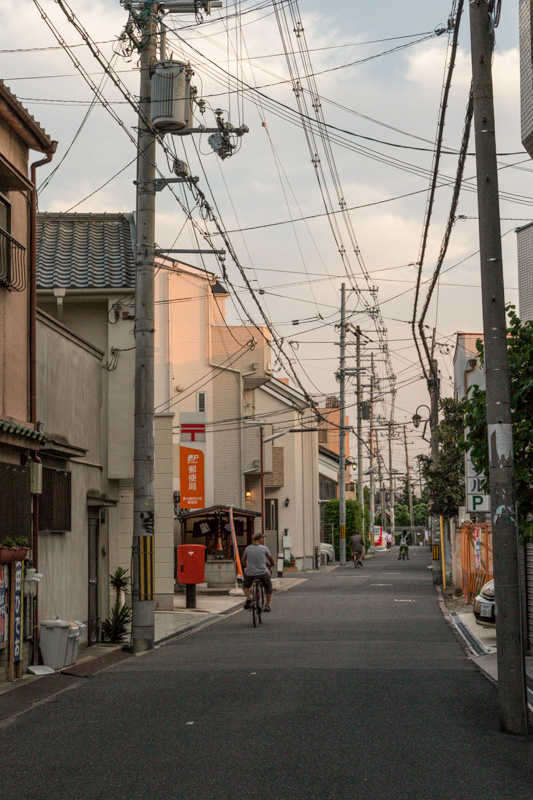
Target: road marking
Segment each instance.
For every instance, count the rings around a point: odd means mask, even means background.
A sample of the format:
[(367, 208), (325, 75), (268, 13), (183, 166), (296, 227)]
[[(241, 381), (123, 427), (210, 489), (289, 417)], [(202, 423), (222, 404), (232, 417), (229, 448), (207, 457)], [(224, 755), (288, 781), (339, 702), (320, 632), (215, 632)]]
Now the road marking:
[(249, 673), (252, 675), (256, 675), (258, 673), (254, 672)]
[(395, 599), (394, 602), (399, 602), (410, 603), (415, 602), (414, 600), (410, 599)]
[(185, 723), (187, 724), (185, 725), (191, 726), (195, 724), (195, 722), (193, 721), (189, 721)]
[(385, 586), (393, 586), (393, 584), (385, 583), (381, 584), (370, 584), (370, 586), (382, 587)]

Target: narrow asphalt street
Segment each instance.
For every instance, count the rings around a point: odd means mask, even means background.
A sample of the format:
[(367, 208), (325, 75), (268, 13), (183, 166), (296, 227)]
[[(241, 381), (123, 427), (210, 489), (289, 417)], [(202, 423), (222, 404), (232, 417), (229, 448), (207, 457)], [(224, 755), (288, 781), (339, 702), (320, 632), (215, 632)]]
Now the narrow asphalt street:
[(309, 580), (274, 597), (272, 614), (254, 631), (249, 612), (238, 611), (225, 619), (96, 675), (11, 720), (0, 728), (1, 800), (329, 800), (533, 800), (533, 742), (499, 733), (496, 688), (471, 665), (439, 608), (432, 582), (427, 550), (413, 550), (410, 562), (398, 562), (397, 551), (378, 553), (358, 571), (351, 566), (309, 576)]

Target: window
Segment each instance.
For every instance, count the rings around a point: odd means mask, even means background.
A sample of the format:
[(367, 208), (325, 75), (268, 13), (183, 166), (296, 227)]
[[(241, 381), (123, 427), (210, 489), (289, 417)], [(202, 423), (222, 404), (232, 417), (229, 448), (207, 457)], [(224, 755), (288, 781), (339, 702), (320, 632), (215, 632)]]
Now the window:
[(206, 392), (197, 392), (197, 413), (206, 413)]
[(0, 227), (5, 233), (10, 234), (11, 232), (11, 210), (9, 201), (0, 195)]
[(30, 483), (30, 467), (0, 462), (0, 534), (4, 537), (10, 537), (14, 538), (23, 535), (30, 539), (31, 527), (31, 517), (32, 505)]
[(71, 530), (71, 472), (44, 467), (42, 493), (40, 506), (39, 531), (48, 531), (63, 532)]
[(26, 287), (25, 248), (11, 236), (11, 205), (6, 196), (0, 194), (0, 285), (15, 291), (23, 291)]

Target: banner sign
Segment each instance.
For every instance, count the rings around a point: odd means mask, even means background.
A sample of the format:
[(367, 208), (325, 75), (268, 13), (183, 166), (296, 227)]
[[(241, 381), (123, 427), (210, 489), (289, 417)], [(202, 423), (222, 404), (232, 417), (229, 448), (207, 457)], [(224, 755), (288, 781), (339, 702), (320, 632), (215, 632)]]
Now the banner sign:
[(238, 549), (233, 514), (233, 508), (231, 505), (229, 512), (229, 516), (231, 532), (233, 546), (235, 558), (235, 562), (237, 574), (237, 579), (243, 579), (243, 572)]
[(478, 527), (474, 527), (474, 546), (475, 564), (475, 568), (479, 570), (481, 565), (481, 529)]
[(17, 561), (14, 565), (14, 598), (13, 621), (14, 628), (13, 649), (13, 662), (16, 663), (20, 662), (21, 658), (22, 622), (22, 579), (23, 571), (22, 562)]
[(180, 509), (200, 509), (205, 508), (205, 452), (206, 448), (205, 413), (180, 413)]

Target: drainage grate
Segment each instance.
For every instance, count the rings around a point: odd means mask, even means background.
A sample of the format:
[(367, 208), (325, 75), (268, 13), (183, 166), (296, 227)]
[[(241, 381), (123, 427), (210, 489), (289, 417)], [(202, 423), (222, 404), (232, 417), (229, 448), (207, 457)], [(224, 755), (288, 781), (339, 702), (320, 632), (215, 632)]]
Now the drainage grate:
[(472, 650), (478, 655), (486, 654), (486, 652), (466, 626), (459, 620), (458, 615), (452, 611), (450, 615), (454, 624), (457, 628)]

